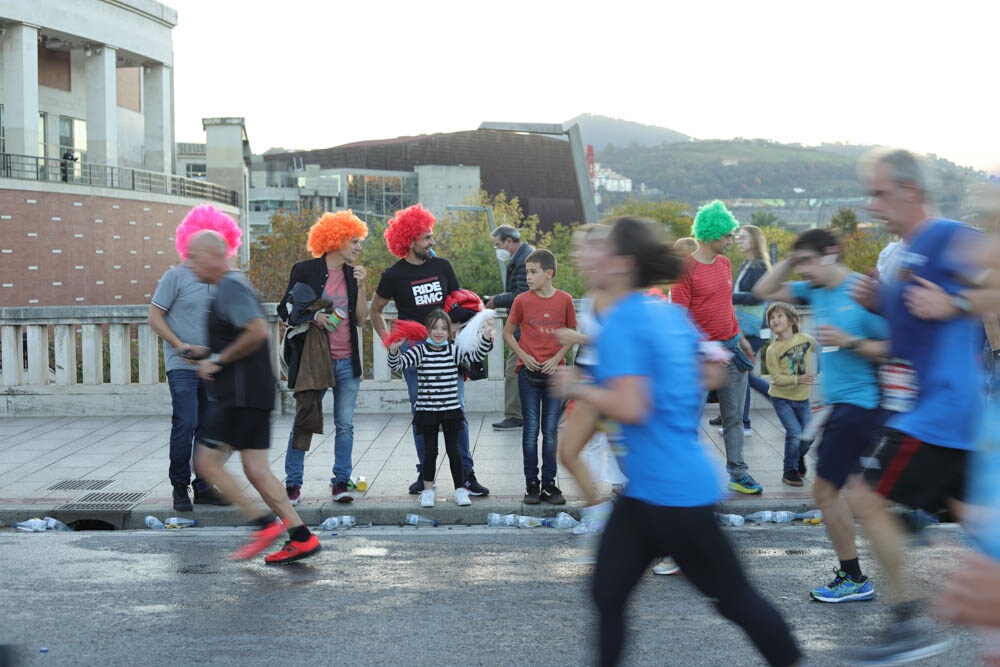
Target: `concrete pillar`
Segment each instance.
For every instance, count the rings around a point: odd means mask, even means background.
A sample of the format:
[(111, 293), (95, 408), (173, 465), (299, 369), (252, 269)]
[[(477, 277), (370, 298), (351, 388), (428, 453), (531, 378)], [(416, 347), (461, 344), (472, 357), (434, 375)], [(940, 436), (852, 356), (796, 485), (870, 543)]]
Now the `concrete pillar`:
[(118, 166), (117, 127), (117, 100), (116, 49), (104, 46), (93, 49), (92, 55), (86, 58), (87, 127), (87, 161), (92, 164)]
[(23, 24), (7, 24), (6, 34), (0, 37), (0, 63), (2, 63), (4, 84), (4, 109), (6, 132), (6, 151), (11, 154), (38, 156), (38, 126), (39, 116), (38, 93), (38, 28)]
[(172, 145), (173, 141), (171, 85), (172, 69), (161, 64), (144, 67), (143, 80), (143, 99), (144, 135), (145, 152), (144, 157), (144, 169), (160, 173), (172, 173)]

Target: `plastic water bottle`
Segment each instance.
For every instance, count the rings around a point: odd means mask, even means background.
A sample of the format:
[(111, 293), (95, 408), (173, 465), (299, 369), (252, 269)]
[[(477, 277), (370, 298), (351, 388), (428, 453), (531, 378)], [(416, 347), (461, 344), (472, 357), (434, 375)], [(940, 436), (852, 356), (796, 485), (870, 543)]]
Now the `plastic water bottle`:
[(14, 524), (16, 531), (25, 532), (44, 532), (47, 528), (47, 524), (44, 519), (33, 518), (23, 522), (18, 522)]
[(405, 523), (409, 525), (420, 526), (429, 526), (433, 527), (438, 525), (438, 521), (422, 515), (416, 514), (406, 514)]
[(487, 526), (491, 527), (516, 526), (516, 515), (512, 514), (504, 515), (497, 513), (489, 513), (487, 516)]
[(530, 528), (539, 527), (543, 525), (542, 519), (535, 517), (518, 515), (516, 521), (517, 528)]
[(196, 520), (180, 517), (169, 517), (165, 523), (165, 527), (169, 529), (177, 529), (196, 526), (197, 524)]
[(818, 509), (809, 510), (809, 511), (796, 514), (796, 519), (807, 520), (822, 519), (822, 511)]
[(46, 523), (47, 529), (57, 531), (68, 531), (72, 532), (73, 530), (71, 527), (60, 521), (54, 518), (48, 516), (43, 519)]
[(365, 492), (368, 487), (368, 482), (364, 476), (351, 475), (348, 484), (348, 488), (361, 492)]
[(732, 514), (717, 514), (720, 525), (727, 526), (742, 526), (745, 524), (745, 520), (743, 516)]
[(164, 524), (158, 519), (154, 516), (150, 515), (145, 517), (145, 524), (148, 528), (156, 530), (163, 529), (165, 528)]
[(579, 522), (573, 517), (567, 513), (563, 512), (559, 512), (555, 518), (549, 518), (543, 519), (543, 525), (552, 528), (566, 529), (575, 527)]
[(772, 520), (776, 523), (787, 523), (793, 521), (796, 517), (796, 513), (789, 511), (777, 511), (772, 513)]
[(761, 511), (750, 514), (745, 517), (747, 520), (759, 523), (771, 522), (773, 519), (773, 512), (764, 510), (766, 511)]

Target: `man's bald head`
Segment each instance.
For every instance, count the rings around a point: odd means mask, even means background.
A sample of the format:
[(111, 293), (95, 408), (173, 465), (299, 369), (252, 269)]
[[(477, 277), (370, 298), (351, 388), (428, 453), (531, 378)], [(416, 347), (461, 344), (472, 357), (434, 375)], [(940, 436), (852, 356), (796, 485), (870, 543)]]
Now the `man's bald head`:
[(226, 259), (228, 245), (224, 237), (215, 231), (205, 230), (194, 235), (189, 242), (187, 262), (199, 281), (212, 284), (218, 283), (229, 268)]

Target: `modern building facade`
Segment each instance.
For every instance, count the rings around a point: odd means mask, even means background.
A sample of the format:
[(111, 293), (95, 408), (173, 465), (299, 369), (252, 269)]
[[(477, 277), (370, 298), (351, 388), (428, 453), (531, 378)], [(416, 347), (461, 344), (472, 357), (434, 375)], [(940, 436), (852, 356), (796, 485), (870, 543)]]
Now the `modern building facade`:
[(177, 24), (177, 11), (152, 0), (0, 0), (0, 306), (86, 306), (148, 303), (159, 276), (178, 259), (172, 233), (192, 205), (207, 201), (240, 219), (239, 188), (174, 176), (172, 28)]

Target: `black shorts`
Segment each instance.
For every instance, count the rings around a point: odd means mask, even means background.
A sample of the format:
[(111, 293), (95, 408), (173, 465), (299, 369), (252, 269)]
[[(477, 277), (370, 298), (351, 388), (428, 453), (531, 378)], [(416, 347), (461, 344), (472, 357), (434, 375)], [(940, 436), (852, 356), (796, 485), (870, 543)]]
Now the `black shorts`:
[(245, 407), (223, 407), (215, 403), (210, 403), (207, 410), (206, 424), (199, 439), (200, 443), (211, 448), (227, 445), (236, 450), (265, 450), (269, 448), (271, 431), (270, 424), (270, 410)]
[(913, 509), (923, 509), (931, 514), (947, 508), (947, 499), (964, 500), (969, 451), (928, 444), (892, 428), (886, 428), (882, 439), (870, 456), (862, 457), (861, 464), (864, 478), (878, 494)]
[(868, 409), (845, 403), (840, 403), (832, 405), (832, 410), (825, 423), (818, 447), (817, 475), (838, 488), (843, 486), (848, 476), (860, 471), (859, 462), (860, 457), (873, 451), (882, 433), (882, 427), (888, 413), (880, 408)]

